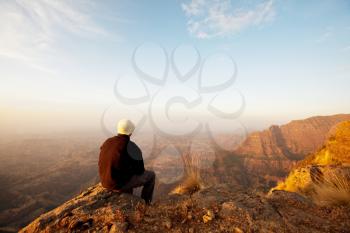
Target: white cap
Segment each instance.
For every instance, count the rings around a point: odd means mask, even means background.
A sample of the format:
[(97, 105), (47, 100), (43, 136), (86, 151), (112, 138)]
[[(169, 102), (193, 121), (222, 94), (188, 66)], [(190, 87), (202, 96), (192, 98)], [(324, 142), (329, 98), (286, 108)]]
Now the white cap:
[(129, 135), (131, 135), (133, 132), (135, 128), (135, 125), (130, 120), (126, 119), (123, 119), (119, 121), (118, 124), (117, 128), (118, 134)]

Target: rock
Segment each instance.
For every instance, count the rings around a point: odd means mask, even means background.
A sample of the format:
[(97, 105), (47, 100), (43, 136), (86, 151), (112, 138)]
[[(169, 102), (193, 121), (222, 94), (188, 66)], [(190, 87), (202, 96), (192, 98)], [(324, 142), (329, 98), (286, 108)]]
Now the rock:
[(168, 218), (167, 218), (163, 221), (162, 225), (168, 229), (171, 229), (172, 225), (172, 223), (170, 219)]
[(70, 218), (69, 217), (65, 217), (59, 221), (58, 225), (63, 228), (64, 227), (68, 226), (70, 223)]
[(215, 213), (214, 215), (213, 211), (209, 210), (206, 211), (208, 212), (204, 215), (203, 216), (203, 222), (206, 223), (210, 222), (211, 221), (215, 218)]
[(108, 233), (109, 231), (109, 227), (107, 225), (103, 227), (102, 230), (103, 233)]
[(140, 224), (138, 223), (142, 222), (143, 218), (143, 213), (141, 211), (137, 210), (135, 211), (131, 214), (130, 215), (128, 218), (128, 222), (129, 222), (133, 225)]
[(152, 224), (157, 221), (156, 220), (155, 218), (148, 217), (144, 217), (143, 220), (144, 222)]
[(219, 216), (223, 218), (227, 218), (233, 215), (234, 215), (236, 208), (234, 202), (230, 201), (231, 202), (225, 202), (221, 205), (221, 209), (219, 213)]
[(84, 223), (82, 220), (75, 220), (71, 221), (68, 227), (68, 229), (73, 230), (81, 227)]
[(330, 135), (331, 130), (339, 123), (350, 119), (350, 114), (338, 114), (340, 115), (326, 116), (321, 116), (313, 117), (303, 120), (297, 120), (281, 126), (271, 126), (270, 128), (263, 131), (251, 133), (243, 143), (235, 150), (235, 154), (240, 155), (249, 155), (242, 158), (244, 166), (248, 173), (257, 175), (260, 177), (267, 175), (284, 177), (295, 164), (295, 161), (304, 159), (306, 155), (315, 152), (322, 147), (323, 143)]
[(123, 233), (127, 232), (128, 226), (129, 225), (125, 222), (121, 223), (119, 222), (115, 222), (111, 227), (109, 233)]
[(20, 230), (20, 232), (40, 232), (44, 231), (49, 233), (74, 231), (87, 231), (95, 229), (99, 226), (103, 227), (107, 226), (108, 229), (104, 228), (103, 232), (107, 232), (111, 226), (111, 223), (118, 222), (123, 222), (133, 214), (137, 205), (144, 202), (141, 198), (131, 195), (121, 195), (115, 192), (111, 192), (105, 189), (99, 184), (88, 188), (90, 189), (82, 194), (84, 195), (79, 195), (49, 212), (42, 215), (26, 227)]
[[(165, 197), (154, 204), (143, 209), (137, 206), (139, 198), (129, 195), (103, 195), (104, 199), (100, 196), (106, 192), (97, 185), (86, 196), (74, 198), (61, 206), (41, 216), (19, 232), (24, 233), (38, 233), (43, 232), (47, 233), (66, 232), (131, 232), (135, 233), (158, 232), (198, 232), (202, 233), (215, 232), (309, 232), (347, 232), (350, 227), (350, 206), (328, 207), (321, 207), (316, 205), (308, 199), (298, 194), (284, 191), (275, 191), (267, 196), (252, 191), (233, 189), (228, 186), (213, 186), (205, 189), (192, 196), (173, 197), (171, 196)], [(143, 217), (141, 221), (129, 221), (137, 216), (142, 213)], [(69, 210), (73, 215), (63, 215)], [(214, 193), (218, 196), (216, 200), (212, 198)], [(90, 210), (86, 212), (88, 205)], [(207, 207), (210, 201), (210, 208)]]
[(187, 217), (188, 220), (191, 220), (193, 217), (192, 212), (188, 212)]
[(182, 233), (182, 230), (179, 228), (177, 228), (173, 230), (173, 233)]
[(232, 232), (237, 233), (243, 233), (243, 232), (240, 228), (236, 227), (234, 227), (234, 231)]
[(220, 232), (224, 232), (226, 228), (226, 226), (222, 224), (219, 225)]
[[(350, 121), (344, 121), (333, 128), (333, 132), (331, 136), (320, 150), (313, 154), (310, 154), (306, 159), (299, 161), (295, 167), (291, 170), (289, 174), (283, 182), (279, 182), (277, 186), (270, 191), (280, 190), (296, 192), (312, 200), (319, 205), (340, 205), (349, 203), (350, 195), (347, 189), (350, 178), (350, 152)], [(339, 194), (343, 192), (343, 196)]]

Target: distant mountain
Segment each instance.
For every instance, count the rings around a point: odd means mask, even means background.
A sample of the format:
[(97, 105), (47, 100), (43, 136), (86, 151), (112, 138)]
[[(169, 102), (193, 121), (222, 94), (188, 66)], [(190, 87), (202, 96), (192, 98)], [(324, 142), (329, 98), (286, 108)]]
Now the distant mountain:
[(46, 211), (50, 210), (65, 201), (71, 198), (82, 190), (89, 186), (98, 182), (97, 175), (98, 138), (75, 138), (71, 137), (66, 139), (57, 137), (58, 138), (22, 139), (18, 139), (0, 146), (0, 184), (1, 188), (0, 199), (0, 232), (17, 232), (19, 228)]
[(308, 156), (303, 160), (297, 163), (286, 179), (278, 184), (273, 190), (283, 190), (297, 192), (301, 194), (312, 198), (317, 202), (321, 204), (338, 203), (345, 203), (350, 204), (350, 121), (346, 121), (337, 125), (333, 131), (332, 134), (325, 144), (320, 150), (313, 154)]
[(297, 160), (304, 158), (307, 154), (311, 153), (318, 149), (324, 143), (325, 139), (329, 136), (328, 133), (332, 128), (334, 126), (340, 122), (350, 120), (350, 114), (338, 114), (340, 115), (326, 116), (319, 116), (313, 117), (303, 120), (296, 120), (281, 126), (272, 125), (269, 129), (259, 132), (252, 133), (239, 147), (236, 151), (237, 153), (251, 156), (280, 158), (284, 159)]
[[(175, 140), (157, 139), (157, 147), (153, 148), (149, 135), (136, 140), (144, 152), (146, 166), (154, 170), (157, 174), (157, 181), (155, 197), (160, 198), (171, 190), (181, 179), (184, 168), (181, 158), (181, 153), (171, 153), (167, 149), (171, 145), (179, 151), (185, 151), (197, 156), (202, 177), (208, 186), (226, 183), (236, 187), (245, 188), (252, 187), (267, 190), (275, 186), (277, 181), (282, 180), (288, 173), (296, 162), (320, 148), (331, 133), (337, 123), (346, 120), (350, 120), (350, 115), (342, 115), (315, 117), (304, 120), (298, 120), (282, 126), (273, 126), (269, 129), (261, 132), (253, 133), (233, 151), (226, 148), (233, 148), (232, 144), (240, 142), (235, 135), (228, 135), (219, 137), (219, 142), (212, 143), (210, 138), (200, 137), (193, 141), (189, 139)], [(98, 182), (97, 170), (98, 148), (103, 139), (99, 138), (86, 139), (82, 138), (73, 139), (69, 136), (66, 138), (35, 139), (25, 140), (19, 139), (14, 142), (0, 145), (0, 184), (2, 188), (0, 195), (0, 232), (17, 232), (18, 228), (22, 226), (41, 214), (70, 199), (81, 190)], [(157, 155), (161, 155), (152, 159), (151, 153)], [(177, 181), (168, 183), (170, 178)]]
[[(288, 178), (266, 196), (254, 189), (247, 189), (232, 182), (236, 175), (244, 176), (241, 157), (228, 153), (215, 162), (214, 167), (224, 168), (221, 173), (217, 170), (212, 174), (221, 177), (225, 175), (230, 176), (227, 183), (214, 184), (209, 187), (203, 187), (190, 195), (162, 195), (152, 206), (145, 206), (140, 198), (126, 194), (107, 191), (99, 184), (91, 187), (79, 195), (53, 210), (42, 215), (20, 231), (24, 233), (35, 232), (199, 232), (347, 232), (350, 227), (349, 223), (350, 181), (350, 157), (350, 121), (343, 122), (334, 127), (335, 118), (340, 121), (339, 115), (331, 117), (318, 117), (305, 120), (292, 122), (291, 125), (300, 124), (305, 126), (313, 122), (313, 126), (306, 129), (304, 135), (316, 135), (312, 131), (319, 127), (322, 127), (323, 138), (328, 138), (327, 143), (316, 153), (299, 162)], [(293, 145), (305, 154), (308, 149)], [(299, 157), (286, 159), (294, 161), (304, 154), (300, 153)], [(317, 200), (312, 194), (319, 194)], [(325, 123), (327, 127), (317, 126)], [(229, 167), (236, 165), (236, 170)], [(280, 151), (281, 158), (284, 152)], [(314, 148), (320, 147), (314, 144)]]
[(259, 132), (255, 132), (249, 135), (247, 139), (234, 151), (235, 156), (240, 157), (242, 160), (243, 166), (249, 174), (256, 175), (270, 179), (275, 180), (286, 175), (297, 161), (304, 159), (309, 154), (318, 150), (329, 136), (334, 126), (343, 121), (350, 120), (350, 114), (337, 114), (339, 115), (325, 116), (319, 116), (313, 117), (303, 120), (296, 120), (281, 126), (272, 125), (269, 129)]

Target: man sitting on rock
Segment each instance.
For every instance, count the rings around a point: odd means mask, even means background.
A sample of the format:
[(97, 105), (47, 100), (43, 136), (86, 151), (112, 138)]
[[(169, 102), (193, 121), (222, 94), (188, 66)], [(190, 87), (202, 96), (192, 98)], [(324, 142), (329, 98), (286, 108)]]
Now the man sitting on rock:
[(147, 204), (151, 203), (152, 199), (155, 182), (155, 173), (152, 171), (145, 170), (141, 149), (129, 139), (135, 128), (134, 124), (129, 120), (124, 120), (118, 121), (118, 135), (107, 139), (100, 148), (99, 163), (99, 174), (102, 186), (109, 190), (114, 190), (127, 193), (133, 193), (133, 188), (144, 186), (143, 187), (141, 196)]

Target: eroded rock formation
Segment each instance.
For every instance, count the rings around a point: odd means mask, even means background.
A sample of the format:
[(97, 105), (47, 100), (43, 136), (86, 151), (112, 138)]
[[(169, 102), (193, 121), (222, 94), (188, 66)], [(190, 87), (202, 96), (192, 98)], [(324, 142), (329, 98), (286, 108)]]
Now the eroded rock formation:
[(77, 197), (41, 216), (22, 230), (21, 232), (140, 232), (266, 232), (346, 232), (350, 226), (350, 212), (348, 207), (318, 207), (307, 199), (297, 194), (284, 191), (275, 191), (269, 196), (251, 191), (237, 189), (226, 185), (222, 185), (204, 189), (190, 196), (184, 195), (174, 195), (165, 197), (150, 206), (145, 206), (139, 198), (125, 194), (113, 193), (105, 190), (98, 184), (92, 187)]
[(339, 123), (350, 119), (350, 114), (338, 114), (340, 115), (326, 116), (321, 116), (313, 117), (303, 120), (297, 120), (281, 126), (271, 126), (269, 129), (259, 132), (252, 133), (234, 152), (236, 156), (241, 157), (244, 166), (249, 174), (261, 176), (275, 177), (277, 179), (286, 175), (297, 162), (305, 158), (307, 155), (315, 152), (322, 147), (325, 141), (330, 135), (334, 127)]

